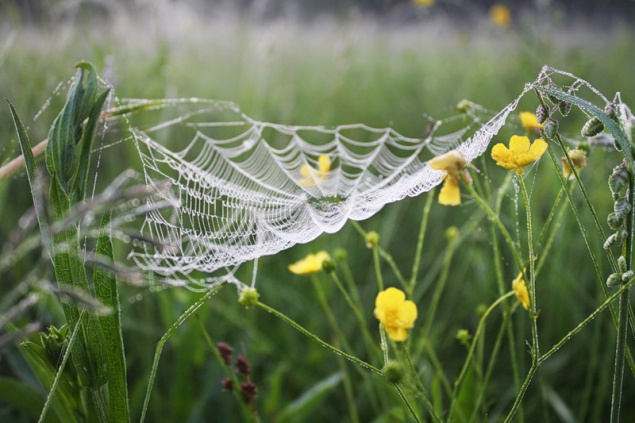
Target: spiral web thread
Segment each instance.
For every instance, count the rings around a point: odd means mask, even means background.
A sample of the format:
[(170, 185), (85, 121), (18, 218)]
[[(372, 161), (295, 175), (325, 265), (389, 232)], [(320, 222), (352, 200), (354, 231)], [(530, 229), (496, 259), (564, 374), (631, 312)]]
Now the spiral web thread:
[[(358, 221), (369, 218), (387, 204), (428, 191), (442, 181), (446, 173), (430, 168), (428, 159), (452, 149), (460, 151), (469, 163), (481, 155), (525, 94), (541, 84), (550, 84), (553, 73), (573, 78), (572, 91), (585, 86), (597, 93), (589, 84), (568, 74), (545, 67), (535, 82), (526, 85), (521, 95), (483, 124), (477, 109), (449, 120), (434, 122), (428, 135), (422, 139), (406, 137), (389, 128), (373, 128), (363, 124), (343, 125), (335, 127), (282, 125), (251, 119), (231, 104), (197, 99), (169, 100), (159, 111), (163, 120), (157, 125), (133, 130), (133, 137), (142, 161), (146, 183), (155, 189), (157, 195), (148, 200), (146, 217), (142, 230), (143, 238), (150, 240), (131, 252), (130, 257), (143, 269), (155, 272), (173, 281), (195, 288), (205, 287), (229, 278), (239, 264), (313, 240), (321, 234), (338, 232), (349, 218)], [(170, 147), (177, 139), (191, 139), (186, 148), (178, 151)], [(321, 156), (326, 156), (332, 163), (328, 172), (320, 171)], [(442, 135), (442, 127), (455, 125), (462, 122), (460, 129)], [(143, 100), (128, 100), (133, 105)]]

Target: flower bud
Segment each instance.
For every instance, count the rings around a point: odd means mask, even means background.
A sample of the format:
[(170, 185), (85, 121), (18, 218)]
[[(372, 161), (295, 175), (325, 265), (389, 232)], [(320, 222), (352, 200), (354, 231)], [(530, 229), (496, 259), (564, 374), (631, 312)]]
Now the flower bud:
[(333, 256), (334, 260), (338, 262), (345, 261), (347, 258), (347, 253), (346, 249), (342, 248), (336, 248), (333, 252)]
[(247, 308), (249, 308), (257, 304), (259, 299), (259, 295), (258, 291), (254, 288), (246, 288), (241, 291), (238, 302)]
[(617, 108), (617, 104), (614, 102), (609, 102), (605, 107), (604, 111), (607, 116), (608, 116), (613, 120), (617, 122), (618, 121)]
[(403, 367), (401, 363), (393, 360), (387, 362), (386, 366), (382, 370), (382, 371), (387, 380), (392, 383), (398, 383), (402, 380), (404, 373)]
[(619, 213), (611, 212), (607, 217), (607, 223), (610, 228), (614, 230), (616, 230), (622, 226), (623, 222), (623, 215), (622, 217)]
[(249, 376), (251, 367), (249, 362), (245, 357), (241, 356), (240, 356), (236, 359), (235, 366), (238, 373), (239, 374), (245, 376)]
[(589, 137), (595, 136), (604, 130), (604, 125), (597, 117), (593, 117), (585, 123), (581, 131), (582, 136)]
[(459, 342), (467, 347), (471, 346), (470, 345), (471, 335), (470, 335), (468, 330), (464, 329), (461, 329), (457, 331), (456, 338)]
[(621, 199), (616, 200), (614, 204), (614, 212), (621, 216), (623, 218), (625, 218), (631, 210), (631, 206), (629, 202), (629, 201), (624, 198), (619, 198)]
[(612, 273), (608, 278), (605, 284), (609, 287), (614, 287), (620, 284), (621, 280), (621, 274), (619, 273)]
[(609, 187), (614, 199), (617, 199), (622, 191), (627, 187), (629, 179), (629, 174), (624, 162), (614, 168), (609, 178)]
[(458, 112), (464, 114), (468, 112), (472, 109), (473, 105), (472, 104), (469, 100), (463, 99), (456, 105), (456, 108)]
[(451, 241), (455, 239), (459, 236), (459, 229), (454, 226), (452, 226), (445, 230), (445, 235), (448, 240)]
[(234, 386), (233, 381), (229, 378), (224, 378), (221, 382), (222, 390), (225, 391), (232, 391), (234, 390)]
[(545, 124), (543, 129), (543, 133), (548, 139), (552, 139), (557, 135), (559, 127), (559, 125), (558, 121), (551, 118), (549, 118)]
[(216, 347), (221, 357), (226, 365), (230, 365), (231, 364), (233, 351), (232, 347), (225, 343), (220, 342), (216, 346)]
[(331, 258), (327, 258), (323, 260), (322, 265), (322, 270), (323, 270), (327, 273), (331, 273), (335, 271), (336, 267), (335, 263)]
[(559, 110), (562, 116), (567, 116), (571, 110), (571, 103), (566, 101), (561, 101), (558, 105)]
[(375, 248), (378, 244), (379, 238), (379, 234), (375, 231), (371, 231), (366, 234), (365, 239), (366, 247), (370, 249)]
[(618, 267), (621, 273), (626, 272), (627, 268), (627, 264), (626, 259), (623, 255), (619, 257), (617, 261)]
[(548, 116), (548, 114), (544, 107), (541, 105), (539, 105), (536, 110), (536, 114), (537, 120), (539, 124), (543, 124), (546, 120)]
[(632, 270), (628, 270), (622, 274), (622, 282), (625, 283), (627, 282), (635, 276), (635, 272)]
[(603, 245), (603, 249), (608, 250), (611, 246), (617, 242), (617, 236), (618, 238), (617, 232), (608, 237), (606, 240)]
[(252, 400), (257, 394), (257, 387), (252, 382), (248, 381), (241, 383), (241, 392), (244, 398), (247, 403), (250, 403)]

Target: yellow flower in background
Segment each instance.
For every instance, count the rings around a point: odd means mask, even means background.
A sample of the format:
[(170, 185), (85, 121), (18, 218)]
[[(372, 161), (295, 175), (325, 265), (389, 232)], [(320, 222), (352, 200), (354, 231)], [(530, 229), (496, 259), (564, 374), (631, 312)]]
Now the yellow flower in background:
[(498, 4), (494, 4), (490, 9), (489, 13), (490, 19), (494, 24), (500, 28), (504, 29), (508, 28), (511, 22), (511, 12), (506, 6)]
[(516, 170), (517, 175), (524, 172), (523, 168), (528, 165), (537, 160), (544, 154), (548, 147), (547, 143), (541, 139), (536, 139), (531, 145), (529, 138), (524, 136), (513, 135), (510, 139), (509, 148), (501, 143), (496, 144), (492, 149), (491, 154), (497, 165), (509, 170)]
[(544, 125), (539, 123), (536, 114), (529, 112), (520, 112), (519, 115), (522, 127), (528, 132), (532, 132), (537, 133), (542, 129)]
[[(575, 168), (578, 172), (587, 165), (587, 161), (586, 152), (579, 149), (569, 150), (569, 156)], [(573, 179), (574, 175), (568, 161), (566, 157), (562, 157), (563, 172), (565, 179)]]
[(514, 280), (512, 283), (512, 287), (518, 300), (523, 306), (527, 310), (530, 306), (530, 302), (528, 290), (524, 279), (523, 278), (523, 273), (521, 272)]
[(303, 164), (300, 170), (300, 174), (302, 177), (300, 180), (301, 185), (308, 187), (315, 187), (317, 184), (316, 179), (318, 182), (326, 179), (331, 169), (332, 162), (329, 156), (325, 155), (320, 155), (318, 159), (318, 173), (313, 178), (312, 174), (315, 172), (308, 164)]
[(461, 196), (459, 183), (461, 178), (465, 179), (469, 185), (472, 181), (468, 172), (465, 170), (466, 162), (465, 158), (461, 152), (456, 150), (452, 150), (442, 155), (436, 157), (430, 160), (429, 164), (433, 169), (447, 171), (442, 189), (440, 191), (438, 200), (441, 205), (457, 206), (461, 204)]
[(394, 341), (398, 342), (405, 341), (408, 336), (407, 330), (413, 327), (418, 314), (416, 305), (412, 301), (406, 300), (404, 292), (396, 288), (392, 287), (378, 293), (375, 302), (374, 314), (383, 326), (389, 338)]
[(303, 275), (313, 274), (322, 271), (322, 265), (324, 261), (330, 259), (329, 253), (323, 250), (315, 254), (311, 254), (307, 255), (304, 259), (298, 261), (288, 266), (288, 270), (294, 274)]
[(417, 6), (429, 7), (435, 4), (435, 0), (412, 0), (412, 3)]

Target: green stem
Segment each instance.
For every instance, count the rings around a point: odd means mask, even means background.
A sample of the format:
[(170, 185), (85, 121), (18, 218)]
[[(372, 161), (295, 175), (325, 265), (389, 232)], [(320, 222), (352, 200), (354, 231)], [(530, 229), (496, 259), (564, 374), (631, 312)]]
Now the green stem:
[(240, 385), (240, 383), (235, 373), (231, 371), (220, 354), (217, 347), (212, 340), (205, 326), (196, 313), (195, 317), (199, 324), (202, 333), (212, 353), (223, 370), (225, 374), (232, 382), (234, 389), (232, 389), (232, 393), (239, 405), (244, 418), (252, 417), (255, 422), (260, 421), (258, 415), (251, 412), (251, 410), (248, 405), (240, 395), (237, 389)]
[(358, 306), (354, 303), (342, 284), (339, 278), (335, 272), (330, 272), (329, 274), (344, 297), (346, 302), (353, 311), (358, 321), (359, 326), (363, 334), (369, 351), (376, 351), (376, 345), (369, 331), (368, 326), (366, 320), (360, 310)]
[(480, 195), (474, 190), (472, 186), (468, 184), (463, 184), (477, 203), (499, 230), (503, 236), (510, 249), (518, 268), (523, 268), (523, 261), (517, 248), (515, 243), (512, 238), (507, 229), (502, 223), (498, 215)]
[(400, 386), (396, 383), (393, 383), (393, 386), (399, 395), (402, 401), (406, 406), (417, 423), (421, 423), (422, 421), (405, 395), (403, 391)]
[[(620, 419), (620, 413), (625, 361), (625, 355), (627, 347), (626, 341), (628, 330), (628, 315), (629, 291), (625, 290), (620, 296), (618, 311), (618, 327), (612, 394), (612, 399), (610, 423), (618, 423)], [(633, 174), (632, 163), (629, 166), (629, 183), (628, 192), (631, 209), (627, 221), (627, 230), (628, 236), (625, 243), (624, 248), (627, 264), (627, 269), (631, 269), (633, 265), (633, 249), (635, 233), (635, 211), (632, 210), (635, 205), (635, 175)]]
[(352, 349), (346, 338), (343, 334), (340, 328), (329, 304), (323, 289), (315, 273), (311, 278), (312, 282), (322, 308), (333, 331), (346, 350), (352, 351)]
[(293, 320), (277, 310), (259, 301), (255, 305), (272, 314), (320, 345), (364, 368), (372, 371), (383, 377), (383, 372), (379, 369), (364, 361), (341, 350), (326, 342), (303, 327)]
[(504, 301), (514, 295), (514, 291), (511, 291), (500, 297), (493, 303), (490, 306), (483, 314), (480, 320), (475, 333), (466, 358), (461, 371), (454, 384), (454, 388), (450, 408), (448, 414), (451, 417), (455, 406), (459, 388), (465, 375), (466, 374), (475, 351), (476, 343), (482, 332), (486, 319), (493, 310)]
[(377, 246), (374, 246), (372, 250), (373, 252), (374, 269), (375, 269), (378, 287), (378, 291), (380, 291), (380, 292), (384, 290), (384, 284), (382, 275), (381, 270), (380, 262), (379, 258), (379, 254)]
[(537, 322), (538, 314), (537, 310), (535, 270), (535, 259), (533, 245), (533, 234), (531, 210), (530, 200), (523, 178), (519, 175), (518, 179), (526, 210), (527, 226), (527, 236), (529, 263), (530, 270), (529, 273), (529, 283), (530, 305), (532, 340), (532, 346), (531, 353), (533, 362), (537, 361), (539, 354), (539, 344)]
[(208, 291), (198, 300), (184, 312), (166, 332), (159, 341), (156, 348), (147, 389), (143, 405), (140, 419), (140, 423), (144, 422), (146, 415), (151, 393), (163, 347), (169, 338), (184, 321), (188, 318), (221, 288), (225, 284), (219, 284)]
[(441, 418), (437, 415), (432, 404), (420, 379), (413, 363), (408, 349), (405, 343), (400, 343), (400, 349), (405, 359), (411, 374), (415, 381), (415, 386), (417, 387), (419, 395), (422, 399), (425, 407), (432, 418), (435, 422), (442, 422)]
[(408, 297), (412, 297), (417, 280), (420, 263), (424, 242), (426, 230), (432, 203), (435, 196), (435, 187), (429, 193), (423, 211), (420, 226), (415, 253), (410, 282), (407, 288)]
[(437, 284), (429, 307), (429, 311), (424, 333), (426, 337), (430, 337), (430, 331), (435, 317), (436, 311), (445, 287), (448, 277), (452, 260), (454, 254), (456, 242), (450, 240), (446, 248), (445, 256), (444, 257), (442, 270)]

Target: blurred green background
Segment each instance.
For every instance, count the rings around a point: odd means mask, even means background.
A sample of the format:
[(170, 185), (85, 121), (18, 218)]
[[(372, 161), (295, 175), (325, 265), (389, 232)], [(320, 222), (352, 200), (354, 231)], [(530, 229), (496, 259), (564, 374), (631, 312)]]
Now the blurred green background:
[[(56, 111), (61, 107), (75, 62), (91, 61), (122, 98), (196, 97), (233, 101), (255, 119), (288, 124), (333, 125), (359, 122), (378, 127), (390, 126), (406, 136), (422, 136), (428, 122), (424, 115), (441, 118), (456, 114), (455, 105), (465, 97), (491, 110), (500, 110), (518, 95), (525, 83), (533, 81), (544, 64), (563, 69), (589, 81), (610, 99), (617, 90), (628, 105), (635, 94), (634, 34), (619, 8), (598, 22), (584, 13), (567, 15), (567, 9), (513, 9), (511, 26), (502, 29), (488, 19), (486, 5), (440, 1), (428, 8), (406, 5), (412, 13), (405, 19), (364, 13), (364, 8), (300, 18), (283, 8), (278, 14), (257, 12), (258, 3), (237, 11), (226, 2), (206, 6), (207, 12), (178, 2), (136, 3), (134, 8), (107, 2), (44, 10), (36, 19), (7, 2), (0, 17), (0, 95), (13, 103), (27, 125), (33, 143), (45, 138)], [(490, 226), (468, 198), (461, 208), (432, 207), (416, 297), (423, 322), (447, 243), (444, 233), (449, 226), (458, 226), (462, 236), (436, 318), (426, 341), (434, 348), (447, 374), (456, 377), (467, 350), (453, 338), (458, 329), (476, 330), (478, 305), (492, 303), (497, 297), (491, 253)], [(259, 390), (258, 403), (263, 419), (273, 421), (283, 408), (341, 368), (337, 358), (263, 311), (245, 309), (236, 303), (236, 291), (228, 286), (198, 313), (214, 341), (225, 341), (250, 358)], [(608, 416), (615, 330), (606, 311), (542, 367), (527, 393), (525, 405), (526, 421), (602, 421)], [(165, 348), (149, 410), (148, 421), (175, 422), (231, 421), (238, 411), (233, 397), (221, 390), (222, 372), (205, 342), (199, 324), (193, 318), (177, 331)], [(263, 301), (281, 310), (321, 336), (329, 338), (328, 328), (309, 279), (289, 274), (286, 266), (312, 251), (344, 248), (371, 320), (376, 288), (371, 252), (349, 224), (341, 232), (260, 260), (257, 282)], [(539, 283), (541, 343), (548, 348), (597, 307), (603, 298), (575, 220), (567, 215)], [(133, 418), (138, 416), (157, 339), (199, 295), (183, 289), (152, 289), (122, 284), (124, 338)], [(410, 273), (421, 213), (428, 194), (388, 205), (362, 227), (380, 232), (380, 245), (390, 252), (406, 277)], [(0, 240), (5, 258), (13, 252), (14, 237), (32, 204), (25, 176), (19, 174), (0, 183)], [(1, 313), (37, 281), (54, 279), (48, 260), (36, 249), (0, 274)], [(611, 199), (605, 183), (611, 168), (620, 161), (617, 155), (595, 150), (582, 177), (601, 218), (611, 210)], [(490, 421), (499, 421), (513, 401), (509, 352), (504, 346), (486, 403)], [(98, 192), (128, 167), (140, 170), (133, 143), (123, 143), (100, 152), (97, 182)], [(295, 421), (348, 421), (341, 387), (335, 386), (295, 415)], [(550, 210), (559, 186), (547, 157), (531, 177), (537, 228)], [(40, 390), (14, 344), (0, 349), (0, 376), (24, 381)], [(342, 299), (324, 276), (334, 308), (353, 347), (364, 359), (363, 343)], [(5, 162), (19, 153), (8, 107), (0, 104), (0, 160)], [(379, 417), (368, 394), (370, 384), (384, 385), (380, 381), (362, 377), (350, 367), (363, 422)], [(45, 295), (20, 322), (35, 321), (45, 326), (62, 322), (57, 302)], [(0, 421), (33, 422), (40, 409), (20, 410), (0, 402)], [(514, 315), (518, 336), (516, 350), (528, 369), (529, 360), (523, 335), (528, 337), (527, 317), (521, 313)], [(495, 190), (505, 173), (493, 167), (488, 154), (474, 163)], [(627, 372), (623, 422), (635, 418), (633, 377)], [(514, 234), (518, 219), (511, 188), (504, 203), (505, 221)], [(576, 137), (585, 117), (575, 110), (560, 128)], [(435, 379), (430, 359), (423, 353), (418, 364), (427, 381)], [(493, 316), (484, 343), (485, 350), (492, 344), (501, 316)], [(397, 395), (384, 386), (385, 404), (399, 408)], [(503, 270), (510, 283), (518, 270), (506, 262)], [(239, 279), (250, 280), (251, 263), (239, 270)], [(520, 109), (535, 110), (537, 100), (527, 97)], [(389, 286), (396, 281), (387, 265), (383, 275)], [(473, 14), (454, 15), (447, 10), (461, 7)], [(128, 246), (119, 243), (117, 252), (124, 261)], [(594, 237), (596, 253), (601, 256), (602, 239)], [(50, 100), (50, 104), (39, 117), (38, 110)]]

